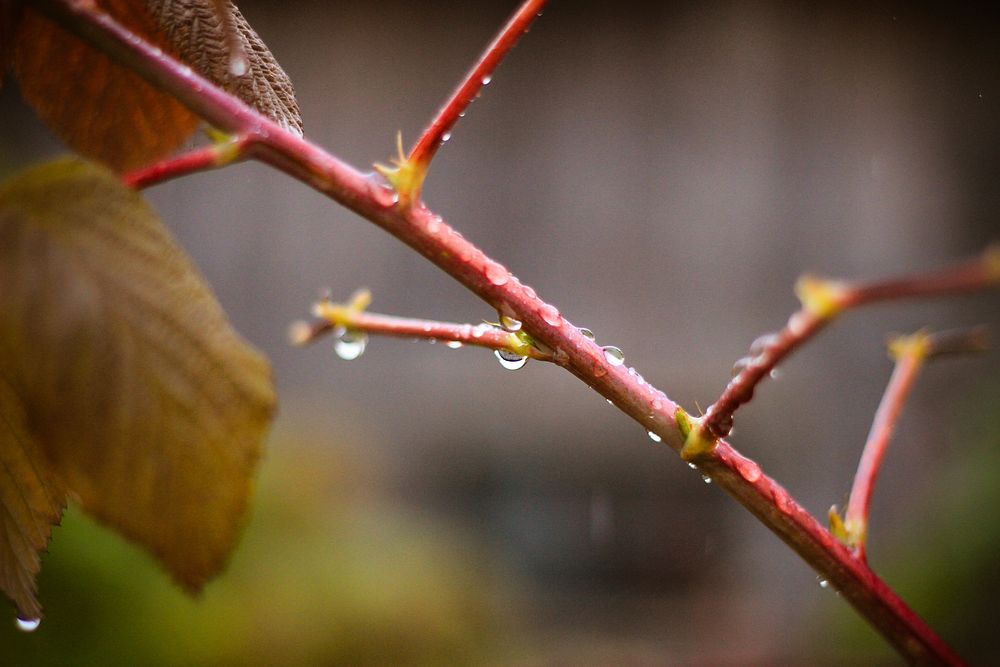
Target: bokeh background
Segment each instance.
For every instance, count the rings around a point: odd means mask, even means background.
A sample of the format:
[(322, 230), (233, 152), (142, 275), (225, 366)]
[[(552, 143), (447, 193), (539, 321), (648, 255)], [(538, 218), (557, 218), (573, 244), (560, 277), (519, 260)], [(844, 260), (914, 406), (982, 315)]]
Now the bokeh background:
[[(392, 238), (303, 186), (261, 166), (246, 164), (157, 187), (147, 195), (203, 271), (238, 329), (273, 360), (281, 400), (251, 517), (229, 569), (194, 602), (177, 591), (146, 555), (72, 510), (55, 534), (39, 581), (47, 618), (31, 636), (0, 622), (2, 664), (292, 665), (487, 664), (550, 665), (894, 664), (899, 660), (809, 568), (754, 519), (568, 374), (538, 362), (508, 373), (487, 352), (386, 339), (372, 341), (362, 359), (345, 363), (326, 342), (304, 350), (289, 347), (285, 332), (325, 287), (343, 299), (359, 286), (371, 287), (377, 312), (471, 322), (494, 317), (480, 302)], [(556, 1), (499, 70), (435, 161), (424, 193), (428, 204), (577, 323), (625, 350), (626, 362), (691, 410), (710, 404), (753, 338), (780, 326), (797, 304), (790, 287), (801, 272), (867, 278), (931, 268), (975, 253), (1000, 236), (1000, 50), (992, 12), (948, 3), (615, 3)], [(1000, 353), (934, 364), (922, 375), (897, 432), (874, 498), (869, 555), (875, 569), (966, 655), (983, 664), (1000, 659), (994, 616), (1000, 588)], [(391, 156), (397, 129), (410, 142), (510, 12), (514, 2), (245, 2), (239, 5), (294, 80), (309, 137), (361, 168)], [(1000, 299), (994, 295), (882, 306), (849, 315), (789, 361), (738, 417), (733, 442), (818, 515), (844, 501), (870, 421), (891, 369), (883, 345), (887, 333), (988, 323), (1000, 331)], [(0, 93), (0, 169), (5, 174), (64, 150), (31, 115), (10, 83)]]

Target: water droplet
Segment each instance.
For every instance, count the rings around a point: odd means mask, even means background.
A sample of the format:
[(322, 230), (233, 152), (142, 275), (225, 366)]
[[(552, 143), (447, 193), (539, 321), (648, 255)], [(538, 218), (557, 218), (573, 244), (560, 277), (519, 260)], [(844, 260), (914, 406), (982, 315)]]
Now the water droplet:
[(531, 299), (537, 298), (537, 294), (535, 290), (529, 285), (524, 285), (523, 288), (527, 296)]
[(483, 86), (489, 85), (492, 81), (492, 77), (489, 75), (487, 75), (483, 77), (481, 81)]
[(510, 316), (501, 313), (500, 318), (500, 324), (507, 332), (516, 332), (520, 330), (523, 324), (518, 320)]
[(695, 463), (690, 462), (689, 461), (688, 466), (690, 469), (696, 469), (697, 467)]
[(241, 53), (235, 55), (230, 59), (229, 70), (232, 75), (236, 77), (241, 77), (247, 74), (249, 67), (249, 63), (246, 57)]
[(466, 113), (465, 111), (461, 111), (459, 114), (460, 119), (461, 118), (464, 118)]
[(432, 235), (437, 234), (440, 230), (441, 224), (441, 220), (439, 217), (435, 216), (428, 221), (427, 226), (427, 232)]
[(762, 472), (758, 464), (752, 460), (746, 459), (742, 459), (737, 461), (736, 467), (741, 476), (748, 482), (753, 483), (760, 479)]
[(587, 328), (581, 327), (578, 332), (584, 337), (592, 341), (596, 340), (595, 334), (591, 330)]
[(606, 361), (613, 366), (621, 366), (624, 362), (624, 354), (620, 348), (613, 346), (604, 346), (603, 350)]
[(463, 343), (455, 340), (451, 340), (446, 342), (446, 346), (450, 349), (458, 349), (463, 347)]
[(391, 199), (391, 203), (394, 205), (399, 203), (400, 199), (399, 193), (395, 191), (394, 190)]
[(506, 268), (492, 261), (486, 268), (486, 275), (490, 283), (497, 286), (501, 286), (505, 284), (509, 281), (509, 273)]
[(561, 317), (559, 311), (553, 306), (546, 304), (541, 308), (540, 313), (543, 320), (548, 324), (552, 326), (557, 327), (561, 325)]
[(754, 360), (754, 357), (746, 356), (737, 360), (734, 364), (731, 371), (731, 376), (735, 377), (744, 371)]
[(702, 481), (706, 484), (711, 484), (712, 480), (710, 476), (702, 474)]
[(830, 586), (829, 581), (819, 576), (818, 580), (819, 586), (824, 589), (826, 589)]
[(451, 132), (446, 132), (442, 135), (441, 140), (441, 142), (444, 143), (450, 140), (451, 136)]
[(780, 375), (780, 371), (776, 368), (772, 368), (769, 373), (769, 377), (772, 379), (778, 379)]
[(657, 411), (661, 410), (663, 406), (662, 402), (658, 399), (657, 399), (653, 401), (652, 405), (653, 409)]
[(39, 627), (41, 620), (40, 618), (24, 619), (26, 618), (17, 617), (15, 622), (18, 629), (24, 632), (33, 632)]
[(482, 337), (486, 332), (493, 328), (490, 324), (484, 323), (475, 326), (472, 331), (472, 337), (477, 339)]
[(653, 442), (658, 443), (662, 442), (662, 438), (659, 435), (652, 431), (648, 431), (647, 434), (648, 436)]
[(749, 350), (752, 355), (758, 355), (777, 341), (778, 337), (775, 333), (766, 333), (756, 338), (751, 344)]
[(364, 352), (366, 348), (368, 340), (368, 336), (363, 332), (345, 330), (338, 328), (339, 336), (338, 334), (334, 344), (335, 353), (343, 360), (354, 360), (360, 357)]
[(504, 368), (508, 370), (517, 370), (523, 367), (527, 362), (528, 358), (517, 354), (507, 350), (501, 350), (497, 349), (494, 353), (500, 364)]

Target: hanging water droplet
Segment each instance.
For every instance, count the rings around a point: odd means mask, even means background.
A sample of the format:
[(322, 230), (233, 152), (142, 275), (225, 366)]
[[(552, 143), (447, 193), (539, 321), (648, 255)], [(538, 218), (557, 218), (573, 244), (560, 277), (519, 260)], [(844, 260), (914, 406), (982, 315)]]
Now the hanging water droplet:
[(451, 340), (446, 342), (446, 346), (450, 349), (458, 349), (463, 347), (463, 343), (455, 340)]
[(494, 353), (500, 364), (504, 368), (508, 370), (517, 370), (523, 367), (527, 362), (528, 358), (517, 354), (508, 350), (497, 349)]
[(659, 435), (652, 431), (648, 431), (647, 434), (648, 436), (653, 442), (658, 443), (662, 442), (662, 438)]
[(561, 325), (561, 317), (559, 311), (553, 306), (546, 304), (541, 309), (540, 313), (543, 320), (551, 326), (557, 327)]
[(520, 330), (522, 326), (521, 321), (504, 314), (500, 314), (500, 324), (507, 332), (516, 332)]
[(712, 480), (710, 476), (706, 475), (702, 475), (702, 481), (706, 484), (711, 484)]
[(498, 286), (505, 285), (509, 280), (509, 273), (506, 268), (492, 261), (486, 268), (486, 275), (491, 284)]
[(771, 379), (777, 379), (780, 377), (780, 373), (778, 369), (774, 368), (770, 370), (769, 375)]
[(444, 143), (450, 140), (451, 136), (451, 132), (446, 132), (442, 135), (441, 139), (442, 143)]
[(338, 334), (334, 344), (335, 353), (342, 359), (350, 361), (359, 358), (364, 352), (366, 348), (368, 340), (368, 336), (363, 332), (345, 330), (338, 328), (339, 336)]
[(459, 114), (460, 119), (461, 118), (464, 118), (466, 113), (465, 111), (461, 111)]
[(697, 465), (689, 461), (688, 466), (688, 467), (692, 469), (696, 469)]
[(483, 77), (481, 81), (483, 86), (489, 85), (493, 78), (489, 75), (487, 75)]
[(33, 632), (39, 627), (41, 620), (40, 618), (24, 619), (26, 618), (17, 617), (15, 622), (18, 629), (24, 632)]
[(606, 361), (613, 366), (621, 366), (624, 362), (625, 357), (621, 349), (614, 346), (604, 346), (603, 350)]
[(578, 329), (580, 334), (584, 337), (592, 341), (596, 339), (594, 332), (587, 328), (582, 327)]
[(824, 589), (826, 589), (830, 586), (829, 581), (821, 577), (818, 577), (818, 582), (820, 587)]

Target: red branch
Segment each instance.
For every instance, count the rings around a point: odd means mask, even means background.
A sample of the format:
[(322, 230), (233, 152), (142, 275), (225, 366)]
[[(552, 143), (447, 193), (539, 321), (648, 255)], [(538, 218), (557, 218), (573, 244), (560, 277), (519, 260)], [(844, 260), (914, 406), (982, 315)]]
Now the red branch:
[(426, 168), (454, 126), (477, 95), (484, 85), (488, 84), (497, 66), (536, 19), (548, 3), (548, 0), (527, 0), (501, 30), (472, 69), (467, 74), (464, 80), (442, 107), (411, 150), (408, 159), (415, 164), (419, 164)]
[(142, 189), (193, 173), (221, 168), (233, 163), (247, 158), (254, 141), (252, 135), (243, 135), (230, 140), (201, 147), (168, 158), (149, 166), (138, 169), (122, 176), (123, 184), (135, 189)]
[(290, 337), (295, 345), (310, 344), (320, 337), (333, 331), (339, 326), (349, 330), (393, 337), (422, 339), (447, 343), (480, 347), (496, 350), (503, 350), (540, 360), (552, 361), (553, 357), (533, 347), (528, 347), (522, 343), (512, 344), (512, 337), (517, 335), (485, 322), (477, 325), (398, 317), (366, 312), (351, 315), (338, 323), (319, 317), (312, 320), (296, 322), (291, 326)]
[(926, 360), (947, 354), (981, 353), (987, 349), (986, 332), (984, 328), (930, 335), (922, 333), (897, 339), (890, 346), (896, 365), (878, 408), (864, 448), (854, 480), (844, 518), (844, 531), (859, 560), (866, 560), (866, 546), (871, 498), (876, 480), (897, 420), (918, 373)]
[(740, 372), (730, 381), (720, 397), (707, 411), (701, 425), (701, 434), (710, 439), (725, 437), (731, 431), (735, 410), (752, 399), (757, 385), (765, 378), (790, 354), (814, 336), (842, 311), (879, 302), (975, 292), (1000, 284), (1000, 248), (991, 248), (982, 256), (939, 271), (868, 283), (849, 283), (806, 278), (799, 282), (800, 297), (804, 300), (803, 308), (790, 317), (786, 326), (778, 333), (758, 338), (759, 350), (751, 348), (752, 357), (747, 357)]
[[(40, 8), (76, 34), (169, 93), (213, 125), (233, 134), (252, 134), (261, 145), (255, 156), (298, 179), (396, 236), (501, 313), (519, 319), (536, 344), (552, 351), (555, 360), (679, 453), (686, 443), (674, 419), (679, 406), (604, 351), (506, 270), (424, 208), (397, 206), (394, 192), (307, 141), (287, 131), (137, 37), (113, 19), (80, 0), (34, 0)], [(855, 557), (756, 464), (737, 453), (728, 443), (720, 442), (698, 456), (696, 464), (773, 531), (840, 592), (900, 653), (917, 663), (962, 664), (960, 659), (877, 575)]]

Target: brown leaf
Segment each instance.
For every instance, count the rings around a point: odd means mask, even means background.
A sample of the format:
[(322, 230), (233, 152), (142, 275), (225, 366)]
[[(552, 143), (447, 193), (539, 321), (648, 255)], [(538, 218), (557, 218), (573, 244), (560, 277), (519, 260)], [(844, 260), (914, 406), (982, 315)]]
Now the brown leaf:
[(90, 512), (152, 551), (183, 586), (196, 591), (225, 564), (244, 515), (262, 438), (273, 414), (274, 396), (267, 362), (234, 332), (208, 288), (140, 195), (123, 186), (112, 172), (71, 158), (32, 169), (0, 187), (0, 373), (11, 379), (26, 409), (28, 427), (45, 451), (70, 494)]
[[(137, 75), (113, 62), (72, 35), (31, 10), (25, 10), (16, 34), (13, 59), (22, 94), (46, 124), (71, 147), (85, 156), (99, 160), (120, 171), (140, 167), (175, 150), (196, 128), (198, 119), (175, 100), (149, 85)], [(161, 48), (167, 48), (164, 38), (140, 0), (102, 0), (101, 6), (130, 28)]]
[(0, 87), (2, 85), (4, 77), (10, 65), (11, 59), (13, 38), (20, 13), (20, 4), (10, 0), (0, 0)]
[[(170, 45), (185, 61), (212, 81), (233, 93), (285, 128), (302, 135), (302, 123), (292, 84), (267, 47), (250, 26), (234, 4), (225, 0), (144, 0), (166, 35)], [(238, 74), (243, 65), (247, 67), (245, 75)]]
[(19, 617), (26, 619), (41, 618), (41, 608), (36, 598), (37, 588), (35, 578), (40, 569), (40, 554), (48, 545), (52, 526), (58, 523), (65, 505), (65, 493), (51, 470), (49, 462), (37, 443), (27, 430), (24, 406), (4, 377), (0, 374), (0, 589), (15, 603)]

